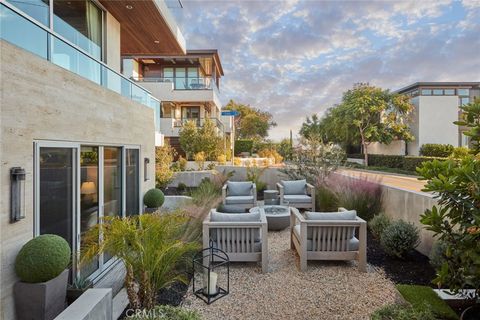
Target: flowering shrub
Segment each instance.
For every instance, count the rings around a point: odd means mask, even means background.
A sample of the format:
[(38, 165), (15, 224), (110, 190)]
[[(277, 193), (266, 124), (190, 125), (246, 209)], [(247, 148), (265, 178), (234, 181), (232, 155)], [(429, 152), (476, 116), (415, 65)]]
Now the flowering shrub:
[(194, 160), (197, 165), (199, 170), (204, 170), (205, 164), (206, 159), (205, 152), (201, 151), (201, 152), (196, 153), (194, 157)]
[(381, 234), (380, 241), (382, 247), (388, 255), (395, 256), (399, 258), (403, 258), (409, 252), (415, 248), (419, 243), (419, 230), (412, 224), (406, 222), (402, 220), (397, 220), (399, 221), (395, 221), (385, 228)]

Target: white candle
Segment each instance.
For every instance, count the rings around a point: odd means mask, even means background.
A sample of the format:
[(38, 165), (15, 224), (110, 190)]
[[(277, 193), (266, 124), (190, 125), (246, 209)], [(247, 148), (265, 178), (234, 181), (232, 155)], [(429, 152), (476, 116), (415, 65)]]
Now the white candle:
[(208, 288), (208, 295), (213, 295), (217, 294), (217, 290), (216, 286), (218, 275), (218, 274), (214, 272), (210, 272), (210, 278), (208, 283), (208, 274), (207, 271), (204, 275), (204, 289), (206, 292)]

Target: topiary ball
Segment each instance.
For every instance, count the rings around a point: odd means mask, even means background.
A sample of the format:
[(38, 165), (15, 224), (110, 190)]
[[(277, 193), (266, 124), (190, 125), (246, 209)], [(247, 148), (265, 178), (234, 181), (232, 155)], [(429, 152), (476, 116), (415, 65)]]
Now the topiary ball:
[(419, 243), (419, 229), (412, 224), (402, 220), (398, 220), (393, 222), (383, 230), (381, 234), (380, 243), (382, 247), (387, 254), (391, 256), (395, 256), (399, 258), (404, 258), (408, 252), (414, 249)]
[(164, 202), (165, 199), (164, 194), (160, 189), (151, 189), (145, 193), (143, 200), (144, 203), (147, 208), (157, 208), (162, 206)]
[(32, 239), (25, 244), (21, 249), (16, 258), (15, 265), (15, 270), (17, 275), (23, 282), (34, 283), (38, 283), (48, 281), (60, 275), (69, 265), (71, 256), (71, 250), (69, 245), (66, 240), (59, 236), (51, 234), (45, 234)]

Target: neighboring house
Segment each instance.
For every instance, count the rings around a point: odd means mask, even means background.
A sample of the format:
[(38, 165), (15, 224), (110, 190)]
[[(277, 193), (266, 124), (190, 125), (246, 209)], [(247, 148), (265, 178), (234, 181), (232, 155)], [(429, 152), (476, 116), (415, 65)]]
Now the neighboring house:
[(369, 148), (369, 152), (373, 154), (398, 154), (419, 155), (419, 151), (422, 145), (427, 143), (444, 144), (450, 144), (456, 147), (463, 146), (468, 147), (469, 139), (462, 133), (467, 129), (456, 126), (453, 122), (458, 120), (461, 113), (459, 107), (472, 101), (476, 97), (480, 97), (480, 82), (418, 82), (395, 91), (398, 93), (407, 95), (411, 97), (411, 102), (415, 107), (410, 128), (416, 140), (406, 143), (403, 141), (395, 141), (388, 145), (384, 145), (373, 142)]
[(221, 116), (221, 106), (219, 90), (220, 86), (220, 80), (224, 73), (217, 50), (187, 50), (186, 55), (127, 55), (123, 55), (123, 74), (132, 79), (152, 92), (152, 95), (161, 100), (160, 125), (163, 138), (157, 135), (156, 144), (163, 145), (163, 139), (176, 149), (179, 155), (185, 155), (179, 144), (179, 133), (184, 124), (188, 121), (194, 121), (198, 127), (202, 127), (206, 119), (210, 119), (218, 129), (219, 134), (225, 135), (225, 130)]
[[(154, 168), (155, 130), (159, 131), (159, 101), (140, 85), (121, 75), (121, 55), (150, 54), (180, 56), (186, 53), (185, 42), (164, 2), (160, 0), (131, 1), (83, 0), (0, 0), (0, 52), (1, 106), (0, 157), (1, 168), (0, 193), (1, 319), (14, 319), (13, 285), (18, 280), (14, 271), (15, 258), (22, 245), (35, 236), (47, 233), (57, 234), (65, 238), (73, 249), (71, 275), (92, 278), (96, 287), (112, 287), (115, 294), (123, 285), (123, 268), (114, 257), (103, 255), (87, 267), (79, 268), (78, 258), (85, 232), (106, 216), (125, 216), (138, 214), (143, 210), (142, 199), (144, 192), (155, 186)], [(17, 221), (11, 218), (11, 178), (10, 169), (21, 166), (26, 172), (25, 189), (18, 194), (24, 201), (24, 218)]]

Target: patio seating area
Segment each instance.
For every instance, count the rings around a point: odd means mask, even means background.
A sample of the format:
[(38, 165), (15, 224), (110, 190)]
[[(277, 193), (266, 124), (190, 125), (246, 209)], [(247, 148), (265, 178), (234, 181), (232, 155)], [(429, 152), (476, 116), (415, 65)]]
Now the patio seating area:
[(230, 294), (214, 304), (208, 305), (193, 295), (191, 287), (183, 303), (184, 308), (198, 311), (204, 319), (367, 319), (372, 312), (382, 306), (396, 302), (397, 297), (394, 284), (386, 278), (383, 272), (367, 265), (367, 273), (359, 272), (357, 263), (348, 261), (309, 261), (308, 269), (302, 273), (299, 268), (299, 258), (295, 250), (290, 249), (290, 231), (288, 228), (280, 232), (268, 232), (268, 273), (262, 273), (260, 264), (234, 262), (230, 268)]

